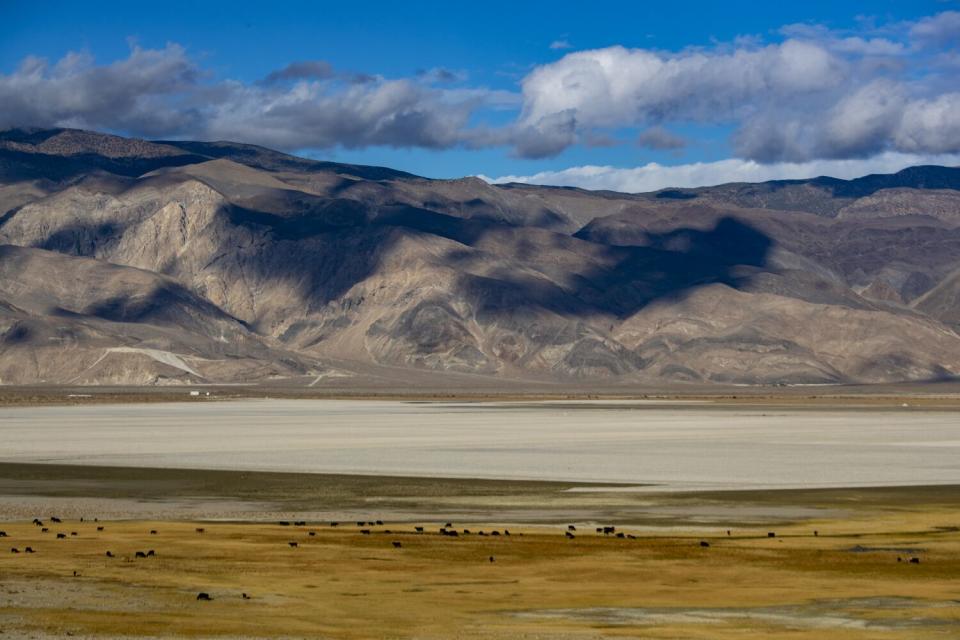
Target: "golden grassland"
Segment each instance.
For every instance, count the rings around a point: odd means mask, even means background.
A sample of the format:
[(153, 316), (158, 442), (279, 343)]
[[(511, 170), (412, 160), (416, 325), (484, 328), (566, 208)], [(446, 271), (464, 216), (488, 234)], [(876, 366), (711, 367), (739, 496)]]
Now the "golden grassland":
[[(0, 557), (0, 626), (5, 636), (198, 636), (376, 638), (772, 638), (960, 638), (960, 506), (904, 502), (855, 510), (843, 518), (776, 525), (774, 538), (761, 526), (703, 530), (617, 527), (636, 539), (597, 535), (594, 524), (578, 523), (574, 540), (564, 536), (565, 526), (454, 523), (462, 534), (455, 538), (438, 534), (441, 523), (421, 523), (427, 532), (418, 535), (411, 522), (358, 527), (355, 522), (306, 524), (125, 521), (43, 523), (48, 532), (29, 522), (7, 522)], [(478, 535), (507, 527), (512, 535)], [(153, 549), (155, 557), (135, 558), (135, 552)], [(211, 594), (211, 602), (195, 600), (199, 591)]]

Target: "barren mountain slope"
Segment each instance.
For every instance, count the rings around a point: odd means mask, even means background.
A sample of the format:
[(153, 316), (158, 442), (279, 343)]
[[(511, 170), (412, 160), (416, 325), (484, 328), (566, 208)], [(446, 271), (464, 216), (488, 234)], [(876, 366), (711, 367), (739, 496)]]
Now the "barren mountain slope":
[[(55, 379), (38, 364), (60, 352), (57, 381), (134, 382), (286, 378), (313, 382), (329, 361), (358, 368), (382, 365), (399, 376), (408, 368), (534, 380), (705, 381), (748, 383), (869, 382), (945, 378), (960, 373), (960, 338), (954, 331), (960, 300), (948, 294), (960, 264), (960, 192), (951, 186), (955, 170), (933, 167), (848, 182), (824, 179), (630, 195), (522, 185), (493, 186), (476, 179), (430, 180), (387, 169), (317, 162), (235, 143), (144, 142), (86, 132), (57, 131), (0, 133), (0, 243), (34, 249), (0, 251), (0, 270), (13, 284), (0, 285), (0, 311), (10, 336), (25, 335), (14, 326), (29, 326), (38, 339), (10, 338), (0, 354), (4, 383)], [(158, 352), (192, 358), (189, 372)], [(162, 291), (161, 304), (140, 308), (152, 291)], [(57, 345), (64, 330), (76, 334), (69, 350)], [(117, 318), (93, 312), (105, 304), (122, 312)], [(90, 370), (123, 359), (123, 366)]]

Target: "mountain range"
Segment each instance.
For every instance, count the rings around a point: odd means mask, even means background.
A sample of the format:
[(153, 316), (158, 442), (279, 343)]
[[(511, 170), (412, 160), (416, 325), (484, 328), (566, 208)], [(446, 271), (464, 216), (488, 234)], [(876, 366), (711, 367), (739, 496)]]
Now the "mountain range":
[(249, 145), (226, 142), (146, 141), (71, 129), (0, 131), (0, 381), (4, 384), (138, 384), (259, 383), (312, 386), (361, 377), (440, 384), (445, 380), (629, 385), (686, 383), (765, 384), (879, 383), (952, 379), (960, 373), (960, 168), (923, 166), (851, 180), (816, 178), (627, 194), (521, 184), (492, 185), (474, 177), (437, 181), (386, 168), (313, 161)]

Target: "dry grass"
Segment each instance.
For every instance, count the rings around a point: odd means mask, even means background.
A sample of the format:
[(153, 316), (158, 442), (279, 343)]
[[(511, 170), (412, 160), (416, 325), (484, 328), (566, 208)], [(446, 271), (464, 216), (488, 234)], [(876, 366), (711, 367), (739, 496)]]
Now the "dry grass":
[[(777, 528), (778, 538), (767, 538), (765, 528), (703, 532), (636, 533), (637, 540), (604, 537), (581, 524), (574, 540), (565, 539), (561, 527), (513, 526), (509, 537), (481, 537), (476, 532), (504, 526), (466, 524), (474, 533), (454, 538), (437, 535), (437, 523), (425, 525), (429, 533), (416, 535), (413, 523), (388, 523), (363, 536), (355, 523), (282, 526), (275, 524), (122, 521), (51, 524), (47, 534), (31, 523), (5, 523), (4, 547), (34, 547), (36, 554), (0, 554), (0, 627), (7, 633), (104, 636), (137, 635), (369, 638), (582, 638), (615, 637), (672, 638), (876, 638), (944, 638), (960, 632), (960, 532), (960, 508), (924, 507), (861, 513), (845, 520), (810, 522)], [(154, 549), (157, 557), (135, 560), (134, 551)], [(210, 592), (213, 602), (197, 602), (199, 591)], [(855, 545), (886, 550), (851, 552)], [(921, 564), (895, 561), (919, 556)], [(58, 530), (69, 534), (65, 540), (53, 539)]]

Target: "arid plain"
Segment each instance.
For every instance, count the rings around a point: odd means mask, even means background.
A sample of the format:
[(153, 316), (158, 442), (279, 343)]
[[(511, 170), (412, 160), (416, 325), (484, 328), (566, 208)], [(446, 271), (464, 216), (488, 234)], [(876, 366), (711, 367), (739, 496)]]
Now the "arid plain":
[[(24, 406), (3, 409), (0, 420), (5, 446), (0, 467), (0, 527), (7, 535), (0, 559), (0, 625), (5, 637), (74, 637), (577, 638), (949, 638), (960, 631), (960, 484), (953, 396), (909, 393), (901, 396), (834, 398), (685, 399), (576, 401), (419, 402), (324, 400), (258, 400), (103, 404), (87, 397), (68, 400), (84, 407)], [(592, 460), (587, 441), (572, 435), (592, 432), (597, 463), (577, 468), (569, 462)], [(391, 437), (384, 414), (403, 426), (403, 444)], [(696, 441), (700, 454), (688, 458), (676, 452)], [(272, 441), (250, 436), (257, 425), (272, 434)], [(914, 483), (897, 475), (897, 468), (912, 468)], [(727, 463), (710, 466), (710, 450)], [(224, 436), (222, 421), (231, 422), (233, 437)], [(533, 427), (515, 434), (519, 421)]]

